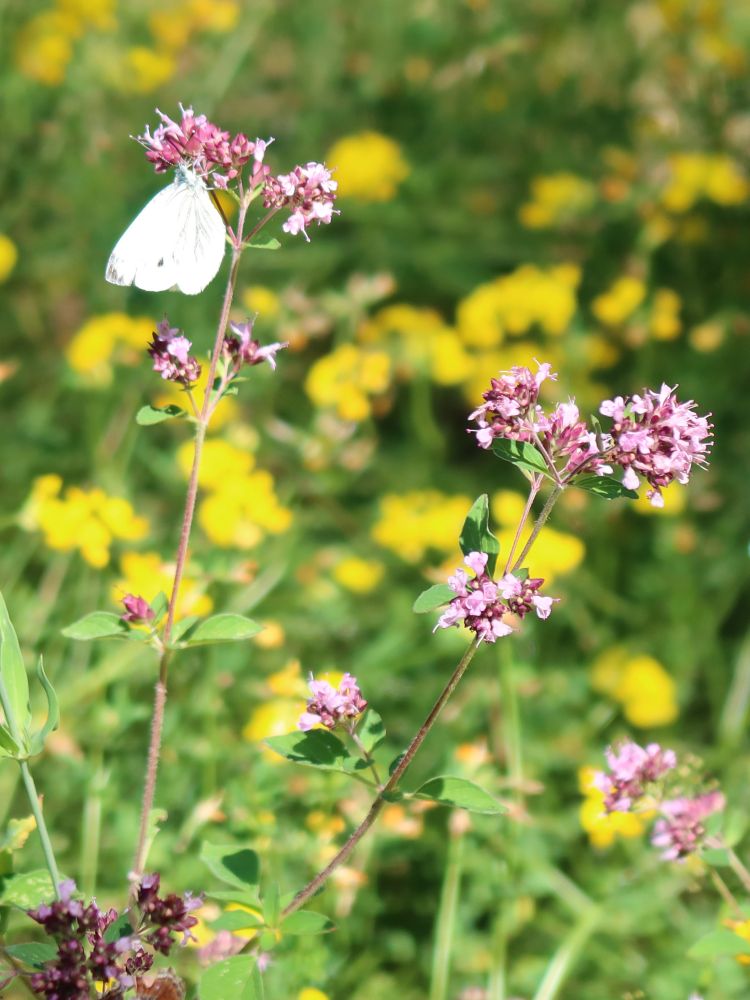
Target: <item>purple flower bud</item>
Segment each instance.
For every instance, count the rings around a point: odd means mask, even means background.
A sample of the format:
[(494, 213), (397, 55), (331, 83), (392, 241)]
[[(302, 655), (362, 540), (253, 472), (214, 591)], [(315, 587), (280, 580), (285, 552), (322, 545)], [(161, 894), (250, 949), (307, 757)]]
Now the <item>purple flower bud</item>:
[(143, 597), (131, 594), (127, 594), (122, 600), (126, 612), (121, 616), (121, 620), (130, 624), (146, 624), (152, 621), (155, 617), (155, 613), (153, 609)]
[(276, 367), (276, 354), (280, 350), (286, 348), (288, 344), (279, 342), (261, 347), (260, 342), (252, 337), (254, 323), (251, 319), (243, 324), (231, 323), (230, 327), (234, 335), (226, 338), (224, 342), (224, 350), (227, 356), (234, 361), (238, 370), (243, 364), (252, 365), (258, 365), (266, 360), (274, 371)]
[(307, 731), (320, 724), (329, 729), (333, 729), (345, 720), (357, 718), (367, 707), (367, 701), (363, 698), (355, 677), (345, 672), (337, 689), (326, 681), (317, 681), (310, 675), (309, 686), (313, 696), (308, 702), (306, 711), (301, 716), (298, 723), (298, 728), (303, 731)]
[(196, 358), (188, 354), (191, 343), (178, 328), (171, 328), (166, 317), (157, 327), (153, 335), (153, 339), (147, 350), (153, 361), (153, 369), (159, 373), (164, 380), (169, 380), (188, 386), (197, 381), (201, 372), (201, 367)]

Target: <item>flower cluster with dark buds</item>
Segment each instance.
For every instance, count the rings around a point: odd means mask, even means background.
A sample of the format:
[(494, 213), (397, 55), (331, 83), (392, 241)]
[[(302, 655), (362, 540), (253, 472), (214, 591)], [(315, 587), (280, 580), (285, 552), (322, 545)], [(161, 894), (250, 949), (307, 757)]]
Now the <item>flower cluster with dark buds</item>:
[(121, 615), (121, 620), (126, 623), (136, 625), (149, 623), (155, 618), (155, 612), (148, 602), (143, 597), (130, 594), (128, 594), (121, 599), (126, 612)]
[(636, 490), (643, 478), (650, 485), (647, 495), (654, 507), (664, 506), (661, 490), (675, 480), (683, 484), (687, 483), (694, 463), (705, 468), (711, 445), (712, 427), (707, 417), (699, 416), (695, 411), (694, 401), (679, 403), (674, 394), (676, 388), (663, 384), (659, 392), (644, 388), (643, 394), (606, 400), (601, 404), (600, 412), (612, 419), (610, 458), (624, 470), (623, 485)]
[(75, 897), (76, 887), (71, 879), (59, 884), (60, 898), (29, 911), (29, 916), (43, 927), (45, 931), (57, 943), (57, 955), (38, 972), (32, 974), (29, 981), (34, 992), (48, 1000), (89, 1000), (96, 984), (106, 984), (101, 1000), (120, 1000), (137, 985), (139, 976), (152, 968), (154, 957), (149, 948), (167, 956), (175, 942), (175, 934), (183, 932), (183, 943), (198, 920), (189, 913), (202, 902), (190, 896), (170, 895), (163, 899), (158, 898), (159, 876), (143, 876), (136, 901), (140, 916), (135, 930), (111, 941), (106, 932), (120, 917), (116, 910), (101, 911), (94, 900), (87, 905)]
[(357, 718), (365, 709), (368, 703), (362, 696), (356, 678), (349, 673), (345, 673), (336, 689), (328, 681), (316, 680), (310, 675), (309, 686), (313, 697), (308, 701), (306, 710), (299, 719), (298, 728), (303, 731), (307, 731), (319, 724), (330, 730), (340, 724)]
[(502, 619), (507, 614), (513, 614), (522, 618), (533, 609), (541, 620), (550, 616), (552, 605), (557, 599), (540, 595), (538, 592), (544, 582), (542, 578), (525, 579), (507, 572), (499, 582), (494, 581), (487, 571), (488, 557), (486, 553), (472, 552), (465, 556), (465, 563), (474, 574), (471, 578), (462, 567), (447, 582), (456, 595), (436, 624), (435, 630), (461, 624), (475, 633), (480, 640), (493, 643), (499, 638), (509, 635), (514, 629)]
[(681, 860), (703, 847), (706, 841), (705, 818), (725, 808), (725, 797), (721, 791), (714, 789), (693, 795), (667, 796), (665, 778), (677, 769), (677, 759), (675, 753), (655, 743), (642, 747), (633, 742), (625, 742), (615, 749), (610, 747), (606, 753), (608, 770), (595, 775), (595, 785), (604, 795), (604, 807), (607, 812), (627, 812), (639, 810), (659, 814), (652, 832), (652, 844), (661, 849), (663, 860)]
[(185, 109), (180, 104), (181, 118), (179, 124), (157, 109), (161, 122), (152, 135), (147, 125), (143, 135), (137, 137), (137, 141), (146, 149), (146, 158), (154, 165), (156, 172), (161, 173), (180, 165), (186, 166), (206, 180), (210, 178), (214, 186), (224, 188), (238, 177), (244, 166), (252, 159), (251, 185), (255, 187), (266, 178), (270, 168), (263, 165), (265, 151), (273, 139), (251, 141), (241, 132), (233, 136), (207, 120), (206, 115), (195, 115), (192, 108)]
[(327, 224), (331, 222), (333, 214), (339, 214), (333, 207), (336, 197), (337, 182), (332, 179), (330, 171), (322, 163), (310, 162), (303, 166), (297, 166), (289, 173), (267, 178), (264, 192), (264, 204), (266, 208), (289, 209), (291, 214), (282, 227), (285, 232), (295, 235), (301, 232), (308, 241), (307, 227), (311, 222)]
[(146, 349), (153, 361), (153, 369), (161, 375), (162, 379), (176, 382), (188, 387), (197, 381), (201, 373), (201, 366), (195, 357), (189, 354), (192, 343), (184, 335), (180, 329), (170, 327), (168, 319), (164, 318), (158, 325), (152, 336), (153, 340)]
[(224, 355), (233, 365), (237, 372), (244, 365), (257, 365), (267, 361), (272, 369), (276, 370), (276, 355), (279, 351), (288, 347), (288, 343), (278, 342), (263, 346), (252, 336), (253, 332), (254, 321), (249, 320), (242, 324), (234, 323), (230, 324), (231, 335), (225, 338), (223, 348)]
[(623, 470), (622, 483), (628, 489), (637, 489), (642, 478), (650, 485), (647, 496), (653, 506), (664, 506), (661, 490), (675, 480), (683, 484), (688, 482), (693, 465), (705, 466), (711, 443), (712, 427), (708, 419), (695, 413), (695, 402), (680, 403), (674, 395), (675, 389), (665, 385), (657, 392), (646, 388), (640, 394), (603, 401), (599, 412), (613, 420), (613, 426), (607, 434), (593, 429), (582, 419), (574, 400), (560, 403), (548, 414), (538, 402), (540, 387), (545, 381), (558, 378), (548, 363), (537, 363), (539, 369), (535, 374), (528, 367), (518, 366), (492, 379), (490, 389), (483, 393), (484, 402), (469, 415), (477, 426), (469, 429), (482, 449), (490, 449), (497, 438), (530, 443), (540, 452), (560, 485), (566, 485), (582, 474), (611, 475), (615, 465)]

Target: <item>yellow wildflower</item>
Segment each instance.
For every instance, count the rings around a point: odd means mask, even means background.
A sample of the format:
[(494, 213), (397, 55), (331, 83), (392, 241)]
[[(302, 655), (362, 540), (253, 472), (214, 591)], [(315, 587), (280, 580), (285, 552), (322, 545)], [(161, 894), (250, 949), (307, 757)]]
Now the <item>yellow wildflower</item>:
[(28, 500), (21, 514), (20, 523), (28, 530), (39, 529), (44, 533), (46, 546), (59, 551), (72, 551), (79, 549), (83, 558), (93, 566), (103, 568), (109, 561), (111, 544), (115, 539), (138, 540), (145, 536), (149, 527), (146, 519), (136, 515), (130, 503), (125, 499), (109, 496), (99, 488), (85, 489), (69, 486), (61, 497), (62, 479), (55, 475), (46, 475), (35, 480)]
[(279, 315), (281, 307), (281, 302), (278, 295), (271, 289), (265, 286), (253, 285), (244, 290), (241, 297), (244, 307), (252, 314), (258, 313), (261, 319), (272, 319)]
[(333, 570), (333, 576), (341, 585), (352, 592), (361, 594), (368, 593), (377, 587), (384, 575), (384, 567), (382, 563), (372, 560), (366, 560), (355, 556), (351, 556), (338, 562)]
[(55, 0), (55, 5), (57, 9), (82, 25), (88, 25), (103, 30), (110, 29), (116, 26), (115, 10), (116, 0)]
[(627, 661), (615, 694), (616, 699), (621, 702), (625, 716), (631, 724), (640, 728), (647, 728), (668, 725), (675, 721), (679, 713), (676, 697), (676, 684), (659, 662), (652, 657), (643, 654)]
[(209, 539), (221, 547), (247, 549), (254, 547), (267, 533), (278, 534), (285, 532), (290, 527), (292, 519), (291, 511), (281, 505), (275, 492), (273, 476), (265, 470), (259, 470), (243, 475), (233, 475), (213, 490), (200, 504), (198, 511), (198, 521)]
[[(175, 567), (173, 563), (165, 562), (158, 553), (148, 552), (142, 553), (130, 552), (123, 554), (120, 560), (121, 577), (115, 584), (112, 590), (112, 601), (119, 602), (125, 594), (131, 593), (151, 601), (161, 592), (169, 596), (173, 583)], [(202, 616), (210, 613), (213, 607), (213, 600), (204, 593), (205, 585), (204, 580), (188, 572), (183, 575), (177, 606), (177, 618), (192, 615)]]
[(394, 304), (381, 309), (367, 322), (361, 326), (358, 332), (360, 340), (370, 343), (383, 341), (389, 339), (397, 360), (398, 372), (410, 376), (414, 368), (428, 375), (438, 384), (453, 385), (462, 382), (472, 370), (472, 361), (458, 335), (446, 325), (442, 317), (436, 310), (404, 304)]
[(112, 363), (136, 364), (144, 360), (146, 347), (155, 328), (153, 320), (147, 317), (131, 317), (124, 313), (112, 312), (90, 317), (72, 337), (65, 349), (66, 358), (72, 369), (92, 383), (105, 386), (112, 380)]
[(253, 638), (254, 643), (263, 649), (276, 649), (281, 647), (285, 641), (285, 635), (284, 630), (281, 624), (275, 620), (262, 622), (263, 630)]
[(424, 490), (398, 494), (387, 494), (381, 498), (379, 519), (372, 528), (372, 536), (378, 544), (394, 552), (407, 562), (416, 563), (422, 560), (428, 550), (433, 549), (446, 554), (454, 551), (459, 534), (472, 500), (466, 495), (448, 496), (435, 490)]
[[(154, 406), (162, 407), (173, 404), (189, 411), (190, 405), (183, 388), (174, 382), (163, 382), (154, 400)], [(235, 422), (238, 418), (238, 403), (236, 399), (230, 396), (224, 396), (211, 416), (210, 431), (218, 431), (227, 424)], [(203, 363), (200, 378), (192, 385), (192, 394), (199, 409), (202, 404), (207, 383), (209, 368), (208, 363)]]
[(306, 699), (309, 693), (302, 674), (300, 661), (292, 658), (284, 667), (267, 678), (266, 685), (269, 691), (276, 696), (290, 698)]
[[(570, 572), (581, 564), (585, 555), (585, 544), (577, 537), (550, 527), (546, 525), (536, 540), (528, 558), (528, 562), (532, 576), (541, 576), (548, 582), (556, 577)], [(501, 552), (509, 553), (525, 503), (524, 498), (513, 491), (503, 490), (498, 492), (492, 497), (491, 510), (501, 529), (497, 532), (501, 547)], [(516, 551), (520, 552), (531, 532), (533, 523), (530, 519), (520, 537)]]
[(566, 221), (587, 211), (593, 204), (596, 197), (596, 189), (590, 182), (570, 172), (559, 172), (554, 174), (537, 176), (531, 180), (531, 200), (519, 206), (519, 221), (528, 228), (542, 228)]
[(663, 507), (654, 507), (647, 498), (645, 491), (641, 491), (637, 500), (631, 503), (631, 509), (641, 514), (649, 516), (677, 515), (683, 512), (686, 506), (686, 492), (681, 485), (676, 483), (662, 489), (662, 495), (664, 502)]
[[(739, 938), (745, 942), (750, 943), (750, 919), (739, 921), (728, 919), (723, 921), (724, 925), (734, 932)], [(737, 962), (744, 965), (750, 965), (750, 954), (743, 953), (735, 956)]]
[(742, 204), (750, 194), (750, 186), (739, 165), (733, 158), (725, 154), (679, 153), (669, 158), (670, 180), (660, 195), (662, 203), (672, 213), (679, 214), (687, 212), (703, 197), (723, 206)]
[(144, 94), (152, 92), (162, 86), (174, 76), (177, 68), (175, 60), (171, 53), (163, 50), (159, 51), (145, 46), (135, 46), (128, 49), (124, 55), (123, 73), (121, 84), (122, 89), (126, 92)]
[(616, 326), (628, 319), (644, 300), (646, 293), (646, 287), (643, 281), (636, 277), (625, 275), (614, 282), (606, 292), (596, 297), (592, 303), (592, 312), (599, 321), (607, 325)]
[(722, 323), (710, 321), (705, 323), (697, 325), (690, 331), (689, 340), (692, 347), (696, 350), (702, 353), (712, 352), (721, 346), (725, 337), (725, 331)]
[(348, 197), (365, 202), (384, 202), (393, 199), (399, 185), (409, 173), (409, 167), (402, 155), (400, 146), (389, 137), (373, 131), (365, 131), (339, 139), (329, 150), (325, 158), (329, 168), (333, 169), (338, 185), (338, 195), (344, 198)]
[(643, 834), (645, 827), (644, 818), (629, 812), (616, 812), (606, 813), (604, 807), (604, 794), (594, 786), (594, 778), (597, 770), (592, 767), (581, 767), (579, 771), (579, 787), (584, 797), (579, 814), (581, 825), (593, 846), (602, 849), (611, 846), (617, 837), (628, 838), (637, 838)]
[[(220, 489), (230, 479), (235, 476), (244, 476), (253, 470), (255, 462), (253, 454), (246, 449), (238, 447), (222, 439), (210, 439), (204, 443), (199, 474), (199, 485), (205, 489), (210, 490)], [(177, 459), (179, 467), (185, 478), (189, 476), (193, 462), (194, 446), (192, 441), (185, 441), (178, 450)]]
[(149, 29), (153, 38), (163, 47), (178, 50), (187, 45), (193, 30), (193, 25), (180, 7), (172, 9), (151, 11), (148, 16)]
[(679, 295), (670, 289), (658, 289), (654, 295), (651, 313), (649, 320), (649, 328), (654, 339), (661, 340), (671, 340), (679, 336), (682, 327), (679, 316), (682, 304)]
[(219, 34), (230, 32), (237, 24), (240, 13), (240, 5), (234, 0), (189, 0), (187, 7), (188, 16), (198, 29)]
[(308, 987), (301, 990), (297, 996), (297, 1000), (329, 1000), (328, 995), (316, 988)]
[(79, 19), (61, 11), (42, 11), (29, 20), (21, 29), (16, 39), (15, 54), (16, 65), (23, 75), (47, 86), (56, 86), (64, 80), (67, 67), (73, 55), (73, 41), (81, 34), (82, 28)]
[(343, 344), (314, 363), (308, 373), (305, 383), (306, 392), (314, 404), (321, 408), (334, 408), (343, 420), (357, 422), (367, 419), (371, 413), (371, 398), (383, 393), (388, 389), (391, 373), (390, 357), (385, 352), (364, 350), (351, 344)]
[(242, 732), (243, 739), (250, 743), (261, 744), (260, 748), (263, 756), (268, 762), (279, 764), (284, 759), (267, 748), (262, 746), (262, 741), (271, 736), (285, 735), (295, 730), (300, 717), (304, 709), (304, 704), (298, 699), (277, 698), (258, 706), (254, 709)]
[(17, 262), (18, 256), (17, 248), (14, 242), (6, 235), (0, 233), (0, 283), (5, 282), (13, 270)]

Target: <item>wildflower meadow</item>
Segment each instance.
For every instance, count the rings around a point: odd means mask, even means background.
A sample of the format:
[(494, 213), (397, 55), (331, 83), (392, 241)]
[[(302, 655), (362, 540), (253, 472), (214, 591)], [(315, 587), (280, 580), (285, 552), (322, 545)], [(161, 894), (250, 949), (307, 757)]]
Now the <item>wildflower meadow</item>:
[(270, 0), (33, 0), (0, 5), (3, 195), (0, 217), (0, 397), (6, 426), (0, 450), (0, 995), (13, 1000), (732, 1000), (750, 996), (750, 701), (748, 423), (743, 410), (750, 376), (750, 10), (739, 0), (552, 0), (274, 3)]

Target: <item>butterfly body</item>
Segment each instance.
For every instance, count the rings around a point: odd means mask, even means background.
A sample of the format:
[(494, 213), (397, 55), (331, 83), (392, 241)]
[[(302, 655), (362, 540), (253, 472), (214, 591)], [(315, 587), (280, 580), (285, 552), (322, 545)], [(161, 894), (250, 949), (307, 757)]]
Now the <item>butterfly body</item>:
[(111, 283), (124, 286), (132, 285), (147, 291), (162, 291), (174, 288), (191, 295), (200, 293), (216, 275), (224, 255), (226, 242), (225, 226), (202, 178), (187, 167), (182, 165), (177, 168), (173, 182), (153, 197), (136, 217), (114, 247), (106, 267), (106, 279)]
[(159, 971), (148, 983), (144, 977), (138, 977), (136, 981), (136, 1000), (185, 1000), (185, 986), (183, 982), (171, 969)]

